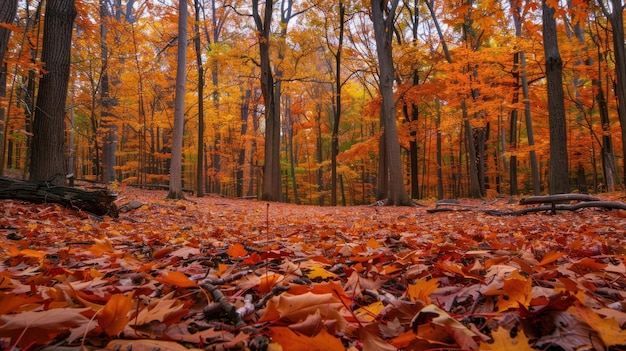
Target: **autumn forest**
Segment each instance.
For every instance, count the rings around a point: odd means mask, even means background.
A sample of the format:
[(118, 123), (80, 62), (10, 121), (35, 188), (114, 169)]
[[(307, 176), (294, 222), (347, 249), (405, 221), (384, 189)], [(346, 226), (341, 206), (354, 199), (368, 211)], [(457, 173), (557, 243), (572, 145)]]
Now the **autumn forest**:
[[(544, 7), (537, 1), (384, 1), (377, 5), (356, 1), (242, 1), (196, 0), (188, 3), (185, 41), (179, 38), (179, 5), (164, 1), (77, 1), (72, 34), (69, 79), (63, 116), (63, 137), (51, 147), (63, 149), (63, 173), (78, 179), (151, 188), (168, 188), (175, 126), (176, 67), (183, 66), (186, 80), (182, 96), (182, 147), (179, 158), (183, 189), (197, 194), (216, 193), (231, 197), (259, 198), (304, 204), (339, 205), (365, 204), (388, 198), (388, 188), (400, 183), (411, 199), (477, 197), (499, 194), (527, 194), (607, 191), (624, 189), (624, 138), (626, 134), (626, 86), (622, 9), (620, 1), (549, 1)], [(13, 10), (3, 4), (0, 48), (4, 50), (0, 132), (1, 170), (4, 175), (27, 178), (32, 169), (34, 127), (38, 114), (37, 95), (41, 93), (40, 81), (48, 72), (41, 57), (47, 8), (44, 1), (17, 1)], [(186, 61), (178, 63), (180, 42), (185, 44)]]

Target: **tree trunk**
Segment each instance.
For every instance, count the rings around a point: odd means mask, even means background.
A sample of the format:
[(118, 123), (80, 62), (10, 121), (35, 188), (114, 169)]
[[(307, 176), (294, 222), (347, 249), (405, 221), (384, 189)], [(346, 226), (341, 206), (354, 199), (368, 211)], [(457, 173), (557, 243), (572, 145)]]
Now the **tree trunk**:
[(263, 179), (261, 193), (261, 199), (269, 201), (282, 201), (282, 196), (280, 162), (280, 117), (278, 106), (279, 102), (275, 100), (275, 89), (280, 89), (280, 87), (275, 87), (273, 75), (270, 62), (270, 35), (272, 19), (273, 5), (273, 1), (265, 1), (263, 19), (259, 12), (259, 0), (252, 0), (252, 16), (254, 20), (258, 34), (258, 38), (261, 72), (260, 84), (265, 106), (265, 160), (263, 168)]
[[(238, 158), (237, 170), (236, 179), (236, 189), (237, 197), (244, 197), (244, 167), (246, 151), (246, 144), (243, 140), (240, 144), (240, 148)], [(251, 91), (252, 90), (248, 89), (245, 92), (241, 102), (240, 108), (241, 118), (241, 137), (245, 140), (247, 134), (248, 120), (249, 111), (250, 107)]]
[(167, 196), (168, 199), (184, 199), (185, 197), (182, 188), (182, 151), (184, 130), (184, 114), (186, 74), (187, 25), (187, 0), (179, 0), (179, 7), (178, 32), (178, 46), (175, 95), (174, 126), (173, 130), (171, 160), (170, 169), (169, 192)]
[(549, 188), (550, 194), (568, 193), (569, 189), (569, 182), (566, 126), (564, 102), (564, 94), (562, 82), (562, 61), (558, 47), (555, 14), (555, 10), (543, 0), (543, 35), (546, 66), (550, 139)]
[(624, 33), (623, 6), (621, 0), (611, 0), (613, 12), (608, 16), (611, 24), (614, 50), (615, 68), (616, 77), (615, 88), (618, 101), (618, 111), (621, 130), (622, 141), (622, 154), (624, 158), (623, 167), (623, 184), (626, 184), (626, 48), (624, 42)]
[(341, 0), (339, 2), (339, 34), (337, 50), (334, 54), (335, 60), (335, 95), (333, 125), (331, 139), (332, 139), (331, 146), (331, 206), (337, 206), (337, 156), (339, 152), (339, 142), (338, 137), (340, 120), (342, 111), (341, 100), (342, 87), (341, 80), (341, 66), (342, 52), (344, 33), (345, 11), (345, 6)]
[(196, 54), (198, 81), (197, 93), (198, 95), (198, 124), (197, 147), (197, 158), (196, 181), (196, 197), (204, 197), (204, 128), (204, 71), (201, 47), (201, 37), (199, 27), (201, 9), (199, 0), (194, 0), (195, 20), (193, 25), (194, 31), (194, 47)]
[[(7, 65), (4, 61), (4, 55), (7, 49), (11, 31), (7, 27), (0, 26), (0, 100), (6, 97), (7, 79)], [(15, 18), (17, 8), (18, 0), (0, 0), (0, 23), (12, 24)], [(4, 107), (0, 107), (0, 137), (3, 137), (0, 141), (0, 176), (2, 176), (5, 164), (4, 155), (5, 155), (4, 148), (5, 143), (4, 138), (8, 135), (5, 131), (5, 128), (8, 128), (8, 124), (5, 118), (6, 109)]]
[(77, 188), (51, 185), (46, 182), (29, 182), (13, 179), (0, 177), (0, 199), (15, 199), (27, 201), (35, 203), (58, 203), (67, 208), (85, 211), (99, 216), (104, 215), (108, 215), (114, 217), (118, 217), (118, 209), (114, 202), (118, 195), (105, 189), (93, 191), (84, 190)]
[(380, 75), (379, 86), (382, 98), (381, 115), (383, 122), (384, 138), (387, 160), (387, 169), (389, 180), (386, 205), (406, 206), (413, 205), (404, 185), (400, 146), (396, 123), (394, 88), (393, 84), (395, 77), (392, 48), (392, 36), (396, 10), (399, 0), (392, 0), (388, 6), (387, 1), (379, 0), (372, 0), (372, 21), (373, 21)]
[(30, 181), (46, 181), (56, 185), (65, 185), (65, 125), (64, 120), (70, 68), (73, 22), (77, 14), (73, 0), (50, 0), (47, 4), (45, 12), (44, 31), (42, 54), (42, 60), (45, 64), (45, 72), (40, 81), (37, 99), (37, 108), (33, 128), (32, 152), (30, 168)]
[(441, 120), (440, 104), (437, 100), (436, 133), (436, 151), (437, 173), (437, 199), (440, 200), (444, 198), (443, 173), (442, 166), (443, 168), (443, 158), (442, 141)]

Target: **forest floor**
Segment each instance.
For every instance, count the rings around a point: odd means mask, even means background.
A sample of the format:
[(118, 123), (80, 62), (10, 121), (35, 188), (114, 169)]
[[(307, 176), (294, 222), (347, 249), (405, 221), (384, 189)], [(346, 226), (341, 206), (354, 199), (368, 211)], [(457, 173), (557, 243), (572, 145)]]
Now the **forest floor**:
[[(492, 216), (479, 210), (518, 210), (525, 207), (510, 199), (463, 200), (450, 211), (429, 213), (436, 203), (425, 201), (425, 207), (406, 208), (366, 206), (326, 208), (207, 196), (175, 202), (164, 200), (166, 192), (122, 188), (117, 203), (139, 201), (145, 204), (116, 218), (91, 216), (50, 204), (31, 204), (18, 201), (0, 200), (0, 349), (13, 350), (223, 350), (436, 350), (618, 350), (626, 348), (626, 211), (591, 208), (553, 214), (543, 212), (517, 216)], [(624, 194), (601, 195), (604, 200), (624, 201)]]

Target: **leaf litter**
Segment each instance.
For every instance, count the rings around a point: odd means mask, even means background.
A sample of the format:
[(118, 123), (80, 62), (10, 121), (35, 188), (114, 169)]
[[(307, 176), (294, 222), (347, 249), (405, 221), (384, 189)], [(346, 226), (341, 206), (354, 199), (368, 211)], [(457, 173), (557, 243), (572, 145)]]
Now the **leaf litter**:
[[(0, 203), (0, 349), (15, 350), (305, 350), (534, 350), (621, 350), (626, 348), (626, 236), (626, 211), (589, 208), (556, 214), (536, 213), (523, 216), (491, 216), (483, 212), (457, 211), (430, 213), (424, 208), (395, 208), (364, 206), (344, 208), (326, 208), (209, 197), (177, 202), (164, 201), (164, 192), (122, 189), (123, 198), (144, 204), (118, 218), (96, 217), (48, 204), (37, 205), (5, 200)], [(521, 207), (503, 200), (489, 202), (464, 200), (468, 205), (490, 210), (516, 211)]]

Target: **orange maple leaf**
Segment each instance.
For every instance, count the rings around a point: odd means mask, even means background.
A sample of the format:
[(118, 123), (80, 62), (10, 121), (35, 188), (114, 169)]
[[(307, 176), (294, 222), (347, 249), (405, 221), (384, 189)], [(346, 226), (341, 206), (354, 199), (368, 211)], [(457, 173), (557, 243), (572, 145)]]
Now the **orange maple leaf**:
[(98, 317), (98, 324), (108, 335), (115, 336), (121, 332), (129, 321), (128, 314), (132, 308), (132, 303), (134, 292), (132, 292), (128, 295), (119, 294), (113, 295), (103, 308)]
[(235, 258), (243, 257), (244, 256), (248, 255), (248, 252), (243, 245), (239, 243), (235, 243), (235, 244), (229, 246), (227, 253), (230, 257)]
[(169, 284), (184, 288), (189, 288), (198, 287), (197, 283), (189, 279), (184, 273), (177, 271), (171, 271), (164, 274), (160, 277), (156, 277), (155, 280), (165, 284)]
[(337, 338), (330, 334), (323, 328), (318, 334), (313, 337), (309, 337), (292, 331), (287, 327), (269, 327), (272, 337), (275, 342), (281, 345), (284, 351), (288, 351), (292, 350), (297, 351), (344, 351), (345, 349), (340, 339)]
[(437, 278), (432, 279), (428, 280), (425, 278), (421, 279), (414, 284), (410, 284), (408, 287), (407, 292), (411, 302), (415, 302), (417, 300), (423, 301), (426, 305), (431, 303), (430, 295), (438, 288), (439, 279)]

